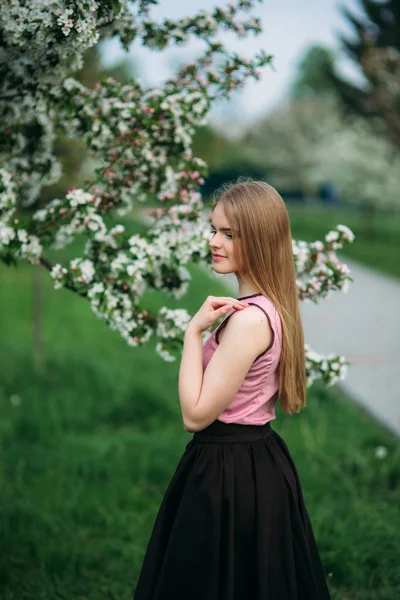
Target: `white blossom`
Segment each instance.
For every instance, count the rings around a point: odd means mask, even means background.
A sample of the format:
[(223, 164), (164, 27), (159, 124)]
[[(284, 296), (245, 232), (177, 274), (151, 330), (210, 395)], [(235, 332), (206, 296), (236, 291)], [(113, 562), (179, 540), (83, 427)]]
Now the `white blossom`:
[(384, 446), (377, 446), (375, 449), (375, 456), (380, 459), (382, 459), (386, 457), (388, 453), (388, 451), (386, 447)]

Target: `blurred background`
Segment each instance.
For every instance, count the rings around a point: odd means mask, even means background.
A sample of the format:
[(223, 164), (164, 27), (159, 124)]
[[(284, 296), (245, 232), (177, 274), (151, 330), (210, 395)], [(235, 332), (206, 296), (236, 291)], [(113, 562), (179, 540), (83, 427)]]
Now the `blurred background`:
[[(212, 109), (208, 124), (197, 131), (193, 152), (207, 162), (211, 172), (202, 190), (207, 213), (212, 206), (212, 193), (220, 184), (243, 175), (262, 178), (278, 189), (287, 204), (294, 240), (316, 241), (341, 222), (357, 236), (337, 254), (351, 268), (353, 279), (347, 294), (334, 294), (318, 306), (301, 303), (306, 340), (316, 352), (344, 354), (352, 363), (345, 381), (328, 389), (317, 380), (308, 391), (307, 408), (291, 417), (278, 410), (273, 426), (289, 445), (302, 481), (305, 498), (334, 600), (394, 600), (400, 597), (399, 503), (400, 499), (400, 320), (400, 4), (395, 0), (384, 2), (317, 0), (282, 0), (278, 3), (263, 2), (253, 13), (262, 19), (264, 31), (260, 36), (240, 41), (227, 33), (224, 42), (249, 57), (261, 48), (274, 56), (274, 68), (265, 67), (260, 82), (252, 82)], [(155, 352), (155, 340), (141, 348), (129, 348), (120, 336), (97, 320), (86, 301), (65, 290), (55, 290), (48, 274), (22, 262), (17, 268), (0, 265), (0, 358), (1, 598), (7, 600), (68, 598), (97, 600), (131, 598), (158, 507), (190, 436), (183, 428), (177, 391), (179, 362), (165, 363)], [(136, 76), (152, 87), (168, 78), (180, 64), (197, 58), (199, 42), (157, 53), (134, 43), (127, 55), (115, 41), (105, 40), (86, 53), (84, 68), (73, 76), (91, 87), (106, 74), (125, 82)], [(149, 290), (142, 300), (148, 310), (184, 307), (193, 315), (208, 295), (237, 294), (236, 282), (193, 264), (189, 269), (193, 280), (187, 295), (178, 301)], [(63, 176), (57, 184), (43, 189), (40, 204), (82, 185), (93, 168), (80, 139), (57, 138), (57, 154), (63, 166)], [(214, 8), (219, 2), (193, 0), (190, 4), (169, 0), (152, 9), (153, 18), (178, 17)], [(145, 230), (143, 206), (118, 221), (137, 234)], [(61, 262), (78, 256), (83, 240), (49, 256)], [(147, 208), (157, 204), (150, 198)]]

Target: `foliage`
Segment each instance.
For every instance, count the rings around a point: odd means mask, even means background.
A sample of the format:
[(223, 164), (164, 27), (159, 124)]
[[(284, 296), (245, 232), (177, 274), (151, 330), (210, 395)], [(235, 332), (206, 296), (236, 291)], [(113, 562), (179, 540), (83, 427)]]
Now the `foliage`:
[(342, 12), (353, 28), (355, 39), (347, 39), (344, 35), (340, 36), (343, 48), (351, 59), (359, 68), (366, 82), (362, 87), (353, 84), (336, 73), (332, 73), (332, 81), (344, 105), (350, 113), (366, 117), (376, 117), (375, 125), (379, 134), (384, 133), (398, 150), (400, 146), (400, 3), (396, 0), (360, 0), (360, 6), (363, 10), (365, 17), (357, 18), (348, 8), (342, 6)]
[(319, 45), (311, 45), (301, 58), (298, 65), (297, 74), (294, 81), (291, 86), (291, 97), (295, 99), (300, 99), (318, 96), (319, 97), (336, 97), (337, 92), (332, 80), (332, 76), (335, 72), (335, 54), (330, 48)]

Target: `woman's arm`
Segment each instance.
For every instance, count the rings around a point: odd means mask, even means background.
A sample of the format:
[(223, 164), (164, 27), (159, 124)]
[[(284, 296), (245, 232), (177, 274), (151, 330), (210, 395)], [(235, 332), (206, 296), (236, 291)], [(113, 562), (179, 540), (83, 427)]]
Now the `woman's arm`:
[(194, 408), (199, 400), (203, 381), (202, 348), (202, 332), (190, 323), (185, 330), (183, 350), (180, 364), (179, 379), (179, 385), (178, 385), (181, 409), (184, 427), (187, 431), (191, 432), (195, 431), (191, 426), (190, 415), (194, 413)]
[(187, 329), (185, 333), (184, 347), (179, 378), (179, 390), (182, 412), (185, 428), (190, 431), (200, 431), (214, 421), (230, 404), (240, 388), (250, 368), (257, 356), (269, 346), (272, 339), (272, 333), (267, 316), (257, 306), (249, 306), (247, 310), (234, 313), (230, 317), (222, 338), (211, 358), (203, 375), (202, 358), (202, 333), (195, 329)]

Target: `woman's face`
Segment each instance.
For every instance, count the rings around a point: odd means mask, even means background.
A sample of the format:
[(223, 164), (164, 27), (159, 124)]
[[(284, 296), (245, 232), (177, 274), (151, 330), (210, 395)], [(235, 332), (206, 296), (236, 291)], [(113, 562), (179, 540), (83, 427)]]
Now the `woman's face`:
[[(212, 215), (211, 224), (211, 239), (209, 244), (213, 257), (213, 268), (219, 273), (228, 273), (237, 271), (237, 264), (233, 249), (232, 231), (226, 217), (222, 206), (218, 203), (215, 207)], [(221, 255), (224, 258), (219, 258), (213, 254)]]

